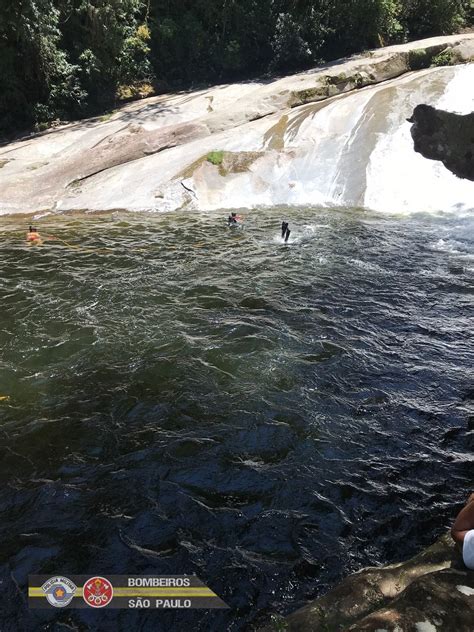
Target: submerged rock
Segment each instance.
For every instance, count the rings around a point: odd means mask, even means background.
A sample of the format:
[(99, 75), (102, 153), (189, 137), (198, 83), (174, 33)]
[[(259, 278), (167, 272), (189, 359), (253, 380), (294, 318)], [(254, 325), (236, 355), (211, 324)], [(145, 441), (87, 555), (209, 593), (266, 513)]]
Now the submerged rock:
[(474, 113), (462, 115), (437, 109), (428, 105), (420, 105), (415, 108), (413, 115), (410, 120), (413, 124), (411, 131), (416, 151), (428, 159), (440, 161), (453, 173), (459, 177), (474, 181)]
[(273, 623), (261, 631), (266, 632), (277, 629), (293, 632), (363, 632), (468, 632), (473, 629), (474, 613), (474, 572), (466, 570), (460, 554), (447, 533), (434, 544), (407, 562), (376, 568), (368, 568), (347, 578), (323, 597), (317, 599), (285, 619), (273, 618)]

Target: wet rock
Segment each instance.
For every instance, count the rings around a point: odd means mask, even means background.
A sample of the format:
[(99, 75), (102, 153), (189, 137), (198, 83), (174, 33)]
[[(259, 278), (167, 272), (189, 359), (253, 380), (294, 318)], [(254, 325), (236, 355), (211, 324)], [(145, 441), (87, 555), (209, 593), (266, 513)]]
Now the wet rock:
[[(290, 632), (322, 632), (330, 631), (373, 632), (377, 631), (398, 632), (470, 632), (474, 615), (474, 572), (465, 569), (460, 555), (450, 537), (447, 533), (433, 545), (409, 561), (379, 568), (368, 568), (347, 578), (324, 596), (317, 599), (280, 622), (281, 629)], [(272, 629), (271, 625), (261, 631), (268, 632)]]
[(459, 177), (474, 181), (474, 113), (463, 115), (443, 111), (423, 104), (416, 107), (412, 117), (409, 121), (413, 123), (411, 132), (414, 142), (415, 150), (426, 158), (443, 162), (446, 168)]
[(425, 575), (416, 580), (396, 599), (387, 608), (376, 611), (349, 628), (348, 631), (367, 632), (375, 632), (381, 629), (394, 632), (398, 630), (420, 632), (418, 631), (435, 632), (467, 632), (472, 629), (472, 624), (474, 613), (474, 573), (466, 573), (464, 577), (460, 571), (448, 569), (440, 572)]

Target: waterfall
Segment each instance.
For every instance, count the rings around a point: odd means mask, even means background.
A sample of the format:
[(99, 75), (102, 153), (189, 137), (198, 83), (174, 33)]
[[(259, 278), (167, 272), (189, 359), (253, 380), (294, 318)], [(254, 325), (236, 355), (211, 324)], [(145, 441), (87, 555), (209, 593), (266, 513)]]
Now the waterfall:
[(408, 212), (420, 211), (427, 212), (440, 211), (462, 211), (474, 208), (474, 183), (458, 178), (450, 172), (439, 162), (427, 160), (413, 151), (413, 143), (410, 132), (411, 125), (404, 119), (418, 103), (429, 103), (439, 108), (463, 114), (470, 112), (474, 109), (474, 65), (470, 65), (431, 73), (423, 78), (412, 81), (397, 89), (390, 110), (388, 131), (379, 137), (367, 167), (367, 186), (364, 199), (364, 205), (379, 211)]
[[(238, 137), (235, 129), (233, 137), (227, 139), (223, 149), (235, 151), (261, 150), (264, 154), (244, 173), (232, 174), (219, 178), (208, 167), (195, 174), (193, 184), (201, 208), (239, 207), (282, 204), (297, 205), (331, 205), (364, 207), (378, 211), (395, 213), (468, 211), (474, 207), (474, 183), (453, 176), (441, 163), (427, 160), (415, 152), (408, 122), (415, 106), (421, 103), (460, 113), (466, 113), (474, 110), (474, 64), (452, 68), (433, 69), (405, 76), (399, 79), (343, 96), (326, 103), (312, 104), (293, 109), (279, 119), (273, 117), (263, 130), (260, 122), (251, 126)], [(281, 133), (284, 126), (282, 148), (271, 151), (275, 133)]]
[[(280, 103), (289, 103), (288, 93), (304, 84), (304, 76), (296, 75), (272, 85), (225, 86), (194, 94), (184, 99), (178, 95), (169, 99), (170, 108), (163, 110), (161, 100), (130, 112), (126, 110), (110, 122), (86, 122), (64, 127), (24, 142), (14, 143), (0, 153), (0, 213), (76, 210), (99, 210), (121, 209), (164, 212), (191, 207), (206, 210), (283, 205), (362, 207), (388, 213), (445, 212), (469, 213), (474, 207), (474, 183), (457, 178), (439, 162), (427, 160), (415, 152), (408, 121), (416, 105), (423, 103), (464, 114), (474, 110), (474, 63), (461, 66), (424, 70), (318, 102), (281, 110)], [(213, 150), (225, 154), (224, 165), (212, 165), (206, 158)], [(217, 114), (208, 112), (208, 94), (215, 94), (214, 104)], [(195, 125), (183, 137), (182, 121), (195, 121)], [(255, 100), (255, 120), (248, 121)], [(170, 146), (160, 147), (160, 133)]]

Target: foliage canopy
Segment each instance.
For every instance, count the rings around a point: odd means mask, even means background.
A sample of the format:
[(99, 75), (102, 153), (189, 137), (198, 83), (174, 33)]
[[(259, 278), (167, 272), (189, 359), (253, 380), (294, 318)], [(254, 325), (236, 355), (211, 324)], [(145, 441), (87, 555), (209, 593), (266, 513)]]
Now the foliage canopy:
[(473, 17), (472, 0), (100, 0), (3, 0), (0, 4), (0, 133), (45, 125), (57, 118), (64, 119), (89, 115), (111, 108), (119, 97), (129, 98), (150, 93), (155, 82), (172, 87), (207, 82), (236, 80), (269, 72), (281, 72), (299, 69), (365, 49), (424, 36), (453, 32)]

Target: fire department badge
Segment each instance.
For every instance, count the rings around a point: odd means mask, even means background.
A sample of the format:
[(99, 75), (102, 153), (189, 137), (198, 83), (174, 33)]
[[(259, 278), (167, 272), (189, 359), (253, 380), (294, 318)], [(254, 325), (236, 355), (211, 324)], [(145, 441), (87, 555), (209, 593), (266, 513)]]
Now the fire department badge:
[(67, 606), (73, 598), (76, 591), (77, 587), (72, 581), (67, 578), (61, 576), (57, 576), (49, 579), (43, 584), (41, 588), (44, 593), (49, 604), (55, 607), (61, 608)]
[(88, 605), (94, 608), (101, 608), (107, 606), (112, 601), (113, 595), (113, 586), (108, 580), (102, 577), (93, 577), (86, 581), (83, 588), (83, 599)]

